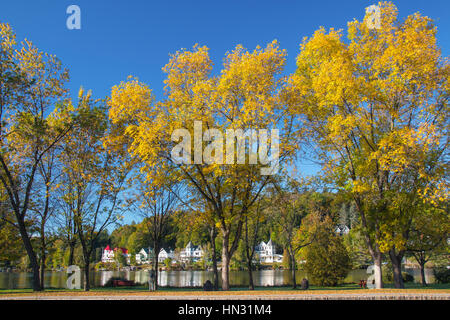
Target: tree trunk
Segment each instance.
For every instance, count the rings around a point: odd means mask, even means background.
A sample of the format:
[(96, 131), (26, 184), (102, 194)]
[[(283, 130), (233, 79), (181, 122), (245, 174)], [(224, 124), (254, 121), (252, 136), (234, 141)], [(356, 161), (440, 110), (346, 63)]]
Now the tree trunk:
[(401, 272), (401, 263), (393, 263), (393, 272), (394, 282), (395, 288), (404, 288), (404, 284)]
[(423, 261), (422, 260), (419, 264), (420, 268), (421, 280), (422, 286), (427, 286), (425, 275), (425, 262)]
[(89, 258), (86, 263), (85, 261), (85, 266), (84, 273), (85, 271), (84, 282), (84, 291), (90, 291), (90, 286), (89, 271), (90, 265)]
[(230, 247), (229, 241), (230, 237), (230, 230), (226, 230), (225, 228), (221, 228), (222, 234), (223, 245), (222, 248), (222, 290), (227, 291), (230, 289), (229, 278), (229, 268), (232, 256), (236, 249), (238, 239), (240, 238), (242, 225), (242, 219), (238, 225), (234, 240)]
[(158, 254), (153, 255), (155, 256), (154, 266), (155, 268), (154, 285), (154, 289), (155, 291), (158, 290), (158, 271), (159, 273), (158, 267), (158, 263), (159, 251)]
[(216, 246), (215, 241), (216, 237), (216, 233), (215, 228), (212, 228), (211, 232), (210, 230), (210, 238), (212, 249), (212, 258), (214, 277), (214, 290), (217, 291), (219, 287), (219, 277), (217, 265)]
[(22, 219), (18, 219), (18, 223), (19, 229), (28, 257), (29, 257), (33, 275), (32, 285), (33, 291), (42, 291), (43, 289), (40, 282), (40, 268), (38, 260), (36, 255), (33, 249), (31, 241), (26, 230), (25, 224)]
[(42, 250), (41, 253), (41, 258), (40, 275), (40, 284), (42, 289), (44, 289), (44, 282), (45, 264), (46, 257), (45, 252), (45, 250)]
[(222, 267), (221, 271), (222, 279), (222, 290), (227, 291), (229, 290), (229, 266), (230, 260), (229, 262), (228, 247), (228, 236), (224, 236), (223, 242), (222, 253)]
[(291, 263), (291, 268), (293, 283), (293, 289), (295, 289), (297, 288), (296, 277), (296, 268), (295, 255), (290, 253)]
[(69, 244), (69, 257), (68, 266), (70, 266), (74, 264), (74, 255), (75, 243), (72, 241), (70, 241)]
[(389, 252), (390, 257), (393, 269), (394, 286), (397, 288), (403, 289), (404, 288), (404, 284), (402, 276), (401, 267), (401, 263), (403, 255), (401, 254), (395, 254), (394, 249), (391, 249)]
[(376, 289), (380, 289), (384, 287), (382, 277), (382, 255), (377, 245), (373, 245), (373, 243), (367, 230), (368, 226), (367, 218), (361, 204), (361, 199), (357, 197), (353, 200), (355, 200), (356, 205), (361, 218), (361, 220), (364, 232), (363, 233), (367, 247), (372, 258), (374, 262), (374, 280)]
[(254, 243), (250, 244), (249, 242), (248, 229), (248, 217), (246, 217), (245, 220), (245, 250), (247, 261), (247, 266), (249, 277), (249, 288), (250, 290), (254, 290), (253, 274), (252, 272), (253, 267), (252, 263), (254, 248), (250, 248), (250, 246), (254, 246)]
[(253, 275), (252, 269), (253, 265), (252, 267), (251, 257), (248, 261), (248, 265), (249, 281), (249, 288), (250, 290), (254, 290), (254, 286)]
[(44, 281), (45, 265), (46, 257), (45, 248), (46, 250), (45, 235), (44, 237), (45, 232), (44, 225), (41, 225), (41, 258), (40, 277), (40, 284), (42, 289), (44, 289)]
[(215, 255), (214, 254), (213, 263), (214, 281), (214, 289), (216, 292), (219, 288), (219, 276), (217, 264), (217, 259)]
[(376, 289), (380, 289), (384, 287), (384, 285), (382, 279), (382, 256), (379, 252), (374, 259), (374, 275), (375, 287)]

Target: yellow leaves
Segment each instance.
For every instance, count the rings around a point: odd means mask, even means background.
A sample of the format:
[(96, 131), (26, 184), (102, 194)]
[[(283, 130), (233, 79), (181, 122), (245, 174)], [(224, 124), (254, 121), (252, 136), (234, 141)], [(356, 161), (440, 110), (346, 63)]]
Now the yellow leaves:
[(273, 93), (281, 83), (277, 77), (280, 73), (285, 65), (286, 51), (279, 48), (278, 42), (275, 40), (267, 45), (265, 49), (258, 47), (252, 52), (248, 52), (240, 44), (231, 53), (227, 53), (224, 63), (224, 67), (218, 80), (217, 91), (219, 102), (228, 119), (232, 119), (233, 123), (239, 126), (250, 126), (270, 118), (266, 116), (273, 114), (277, 105), (277, 97)]
[(0, 23), (0, 43), (2, 51), (8, 52), (10, 49), (16, 45), (15, 37), (16, 38), (15, 34), (13, 31), (11, 26), (7, 23)]
[(413, 165), (420, 168), (426, 165), (427, 156), (431, 151), (433, 147), (438, 145), (440, 133), (436, 132), (435, 126), (427, 124), (423, 124), (416, 129), (406, 127), (392, 132), (381, 139), (377, 145), (377, 150), (369, 156), (369, 160), (377, 160), (382, 170), (389, 170), (396, 173), (401, 173)]
[[(26, 39), (17, 46), (15, 34), (9, 24), (0, 24), (0, 45), (2, 53), (2, 63), (3, 75), (8, 68), (11, 73), (20, 73), (20, 79), (23, 83), (19, 86), (20, 90), (15, 89), (15, 94), (18, 96), (22, 106), (26, 108), (35, 108), (38, 100), (41, 108), (45, 108), (50, 104), (54, 103), (57, 99), (63, 97), (68, 91), (63, 87), (68, 78), (68, 71), (62, 68), (60, 61), (53, 55), (41, 51)], [(27, 88), (25, 93), (23, 88)]]
[(364, 91), (371, 90), (371, 99), (389, 102), (398, 97), (399, 93), (404, 97), (418, 99), (417, 104), (425, 102), (430, 96), (430, 91), (436, 88), (438, 83), (434, 72), (439, 62), (440, 52), (436, 45), (436, 29), (432, 24), (432, 20), (417, 13), (408, 16), (404, 22), (397, 21), (397, 8), (390, 2), (380, 2), (382, 23), (381, 29), (373, 30), (368, 30), (366, 18), (363, 22), (354, 21), (348, 25), (350, 43), (348, 47), (353, 59), (355, 66), (360, 74), (364, 76), (366, 88)]
[[(391, 2), (381, 2), (381, 29), (368, 29), (366, 16), (362, 22), (355, 20), (348, 24), (348, 44), (341, 39), (341, 31), (318, 29), (311, 38), (304, 38), (297, 60), (298, 71), (289, 78), (283, 97), (292, 113), (298, 115), (303, 131), (317, 152), (317, 157), (323, 164), (323, 170), (328, 180), (358, 199), (371, 224), (381, 228), (375, 238), (384, 252), (395, 246), (397, 250), (404, 248), (405, 240), (402, 236), (403, 227), (408, 225), (408, 218), (415, 201), (423, 201), (438, 206), (448, 201), (448, 165), (442, 153), (443, 143), (448, 140), (448, 115), (449, 69), (448, 58), (443, 58), (436, 44), (436, 29), (431, 19), (417, 13), (409, 16), (403, 21), (399, 21), (397, 9)], [(376, 228), (371, 228), (370, 234), (376, 233)]]
[(371, 186), (364, 182), (360, 180), (357, 180), (353, 182), (353, 185), (352, 192), (356, 193), (363, 194), (370, 191), (371, 190)]
[[(171, 140), (171, 134), (176, 129), (187, 129), (194, 138), (193, 127), (194, 121), (203, 121), (204, 131), (208, 128), (216, 128), (224, 134), (227, 129), (269, 129), (292, 125), (286, 119), (280, 120), (284, 107), (278, 95), (284, 82), (280, 75), (285, 63), (286, 51), (280, 49), (276, 40), (264, 48), (258, 47), (251, 53), (239, 45), (225, 56), (223, 69), (219, 76), (209, 76), (212, 66), (207, 47), (195, 45), (192, 50), (182, 50), (172, 55), (169, 62), (163, 69), (167, 76), (165, 83), (166, 100), (152, 104), (150, 89), (145, 85), (133, 79), (112, 88), (111, 96), (108, 101), (110, 108), (109, 117), (118, 128), (113, 128), (112, 133), (108, 139), (111, 145), (121, 145), (131, 154), (144, 162), (143, 169), (151, 181), (155, 181), (173, 166), (164, 164), (170, 163), (170, 151), (174, 144)], [(209, 178), (222, 177), (226, 184), (246, 183), (248, 177), (253, 174), (233, 165), (224, 166), (213, 164), (203, 164), (200, 172)], [(187, 172), (199, 178), (197, 168), (186, 167)], [(295, 144), (295, 140), (283, 139), (284, 145)], [(175, 171), (183, 177), (185, 172)], [(294, 150), (293, 145), (285, 150)]]
[(209, 57), (208, 50), (206, 46), (199, 47), (196, 43), (193, 48), (193, 51), (189, 51), (185, 50), (179, 51), (172, 55), (168, 64), (162, 69), (167, 74), (167, 78), (164, 82), (166, 85), (165, 90), (169, 98), (176, 101), (186, 96), (186, 95), (198, 81), (206, 80), (212, 68), (212, 63)]
[[(323, 27), (317, 30), (311, 38), (304, 38), (297, 60), (298, 71), (289, 79), (285, 99), (291, 107), (291, 113), (303, 115), (306, 133), (315, 137), (319, 145), (335, 156), (343, 160), (335, 163), (340, 165), (353, 159), (353, 163), (345, 167), (357, 169), (358, 165), (357, 159), (378, 163), (379, 169), (400, 173), (414, 165), (423, 166), (427, 154), (438, 145), (442, 135), (437, 128), (446, 120), (440, 117), (438, 126), (430, 124), (435, 112), (435, 107), (441, 104), (436, 99), (436, 92), (445, 92), (445, 85), (448, 81), (448, 65), (440, 63), (440, 52), (436, 46), (436, 29), (429, 18), (416, 14), (411, 15), (402, 23), (397, 20), (397, 9), (391, 2), (380, 2), (382, 29), (370, 30), (367, 26), (367, 15), (363, 22), (354, 21), (348, 24), (350, 44), (343, 43), (340, 31), (331, 30), (327, 33)], [(371, 168), (367, 165), (360, 165), (360, 174), (367, 174), (376, 167)]]
[(393, 233), (388, 231), (387, 232), (381, 231), (381, 235), (378, 241), (377, 242), (379, 246), (380, 251), (384, 253), (386, 253), (390, 250), (395, 246), (396, 250), (405, 250), (406, 240), (403, 236), (397, 233)]
[(153, 98), (150, 88), (146, 84), (139, 82), (137, 78), (133, 78), (130, 76), (127, 82), (121, 82), (119, 86), (114, 86), (111, 91), (111, 95), (108, 100), (108, 104), (110, 108), (109, 113), (110, 118), (114, 123), (127, 122), (132, 122), (133, 119), (145, 119), (149, 116), (153, 116), (154, 112), (149, 114), (152, 110), (150, 109)]
[(355, 102), (358, 97), (358, 80), (352, 62), (352, 58), (346, 46), (341, 39), (341, 31), (337, 31), (331, 28), (328, 34), (322, 26), (310, 39), (305, 38), (301, 46), (301, 51), (297, 59), (297, 71), (295, 75), (291, 77), (290, 82), (299, 87), (300, 94), (307, 96), (314, 92), (314, 97), (310, 97), (309, 102), (314, 105), (315, 111), (322, 112), (321, 108), (326, 108), (333, 105), (342, 105), (345, 101), (349, 103)]
[(353, 115), (349, 115), (345, 116), (339, 113), (330, 117), (327, 125), (327, 129), (329, 133), (328, 136), (332, 141), (334, 141), (340, 145), (344, 144), (350, 140), (350, 134), (356, 127), (358, 122), (358, 118)]

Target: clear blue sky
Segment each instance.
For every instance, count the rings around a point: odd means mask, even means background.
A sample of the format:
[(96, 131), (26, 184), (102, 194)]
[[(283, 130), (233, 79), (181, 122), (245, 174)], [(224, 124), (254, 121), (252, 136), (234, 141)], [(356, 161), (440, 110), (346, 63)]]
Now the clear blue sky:
[[(299, 44), (304, 36), (309, 36), (321, 26), (346, 29), (347, 22), (355, 18), (362, 20), (366, 7), (379, 1), (375, 0), (311, 1), (239, 0), (208, 1), (200, 0), (145, 1), (63, 0), (29, 1), (19, 0), (9, 1), (3, 0), (0, 5), (0, 22), (9, 22), (15, 30), (20, 41), (25, 37), (31, 40), (42, 50), (56, 55), (70, 71), (71, 79), (69, 85), (72, 96), (76, 97), (79, 87), (93, 90), (94, 96), (99, 98), (108, 95), (112, 86), (132, 75), (149, 84), (159, 100), (163, 97), (163, 85), (164, 75), (161, 69), (168, 61), (168, 55), (182, 48), (190, 48), (196, 43), (207, 46), (218, 71), (225, 53), (240, 44), (251, 50), (257, 45), (264, 46), (276, 38), (289, 54), (285, 73), (292, 73), (295, 69), (295, 58), (299, 52)], [(445, 56), (450, 56), (450, 0), (403, 0), (396, 2), (401, 18), (418, 11), (434, 19), (438, 27), (438, 40)], [(66, 26), (66, 9), (71, 3), (81, 7), (81, 30), (68, 30)], [(314, 173), (318, 167), (309, 163), (302, 163), (299, 168), (304, 175)]]
[[(160, 70), (168, 62), (168, 54), (183, 48), (189, 48), (196, 43), (208, 46), (215, 65), (219, 68), (226, 51), (232, 49), (239, 43), (252, 50), (258, 44), (263, 46), (274, 39), (278, 39), (282, 48), (288, 49), (287, 73), (293, 72), (295, 68), (295, 58), (299, 51), (299, 44), (304, 36), (310, 36), (319, 26), (345, 28), (347, 22), (354, 18), (363, 19), (365, 7), (377, 2), (376, 0), (310, 1), (285, 1), (247, 0), (201, 1), (196, 0), (148, 1), (61, 0), (31, 1), (17, 0), (3, 1), (0, 5), (0, 22), (10, 22), (20, 39), (26, 37), (31, 40), (42, 50), (55, 54), (70, 71), (71, 78), (69, 86), (74, 97), (80, 86), (93, 90), (94, 96), (101, 97), (108, 95), (112, 85), (117, 84), (131, 74), (149, 84), (158, 98), (162, 98), (164, 73)], [(438, 36), (443, 53), (448, 56), (450, 51), (449, 35), (450, 27), (450, 0), (431, 0), (427, 1), (405, 0), (395, 2), (402, 17), (418, 11), (436, 20), (439, 31)], [(67, 30), (66, 25), (66, 9), (71, 3), (81, 7), (82, 19), (82, 30)]]

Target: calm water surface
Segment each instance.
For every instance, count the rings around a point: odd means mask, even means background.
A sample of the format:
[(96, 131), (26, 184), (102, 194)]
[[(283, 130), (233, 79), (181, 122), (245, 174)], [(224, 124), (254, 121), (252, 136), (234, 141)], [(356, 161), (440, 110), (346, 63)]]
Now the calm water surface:
[[(213, 271), (163, 271), (159, 273), (159, 286), (183, 287), (202, 286), (206, 280), (213, 280)], [(288, 270), (262, 270), (253, 272), (254, 282), (256, 286), (275, 286), (290, 285), (292, 282), (291, 272)], [(112, 277), (124, 277), (129, 280), (133, 280), (138, 283), (147, 283), (149, 275), (147, 271), (92, 271), (91, 276), (93, 286), (102, 286)], [(22, 272), (0, 272), (0, 289), (14, 289), (31, 288), (32, 273)], [(63, 288), (66, 286), (67, 274), (65, 271), (57, 272), (53, 271), (45, 272), (45, 287), (50, 288)], [(248, 285), (248, 273), (245, 271), (230, 271), (230, 284), (236, 286), (242, 286), (244, 287)], [(352, 270), (348, 275), (344, 282), (357, 282), (362, 279), (366, 279), (367, 275), (366, 270)], [(414, 276), (416, 282), (420, 282), (420, 271), (417, 269), (406, 269), (406, 271)], [(434, 278), (431, 269), (426, 269), (426, 279), (428, 283), (434, 283)], [(297, 271), (296, 275), (298, 283), (307, 275), (302, 271)]]

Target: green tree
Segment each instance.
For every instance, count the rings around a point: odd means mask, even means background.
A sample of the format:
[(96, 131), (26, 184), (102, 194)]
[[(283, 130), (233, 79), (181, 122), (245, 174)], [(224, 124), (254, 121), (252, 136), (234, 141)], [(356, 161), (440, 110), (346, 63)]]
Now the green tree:
[(6, 265), (10, 265), (12, 263), (18, 262), (21, 257), (26, 254), (23, 247), (23, 243), (19, 233), (17, 229), (12, 222), (14, 218), (12, 213), (1, 212), (0, 215), (0, 262)]
[(312, 283), (321, 286), (336, 286), (338, 282), (346, 277), (351, 268), (350, 257), (344, 245), (341, 237), (335, 233), (333, 226), (330, 221), (323, 223), (316, 231), (314, 241), (310, 246), (306, 248), (306, 260), (305, 269)]
[(347, 234), (343, 235), (343, 241), (346, 248), (349, 254), (353, 268), (360, 268), (367, 267), (371, 262), (371, 257), (367, 248), (362, 231), (360, 227), (353, 227)]
[(164, 264), (168, 271), (171, 267), (171, 265), (172, 259), (168, 258), (167, 257), (164, 261)]
[(53, 255), (51, 256), (52, 268), (57, 269), (55, 268), (63, 267), (64, 265), (64, 241), (60, 239), (59, 239), (55, 241), (53, 245), (55, 249)]
[(426, 205), (424, 205), (420, 207), (422, 213), (416, 216), (412, 223), (412, 226), (407, 244), (408, 251), (411, 256), (413, 256), (419, 265), (422, 285), (426, 287), (425, 270), (425, 265), (433, 256), (433, 254), (438, 253), (449, 252), (448, 240), (450, 233), (450, 220), (448, 211)]
[(127, 259), (123, 252), (122, 252), (121, 248), (117, 248), (117, 249), (114, 253), (114, 259), (116, 262), (119, 268), (121, 265), (122, 267), (127, 265), (128, 264)]
[(266, 209), (273, 220), (277, 229), (278, 239), (288, 254), (290, 261), (290, 269), (292, 273), (293, 285), (294, 290), (297, 286), (296, 275), (296, 261), (295, 256), (300, 249), (310, 244), (309, 239), (295, 242), (294, 239), (298, 230), (302, 224), (303, 220), (309, 212), (306, 210), (305, 195), (301, 195), (298, 189), (298, 185), (293, 181), (290, 182), (286, 188), (282, 188), (277, 184), (275, 184), (275, 189), (271, 199), (272, 205)]

